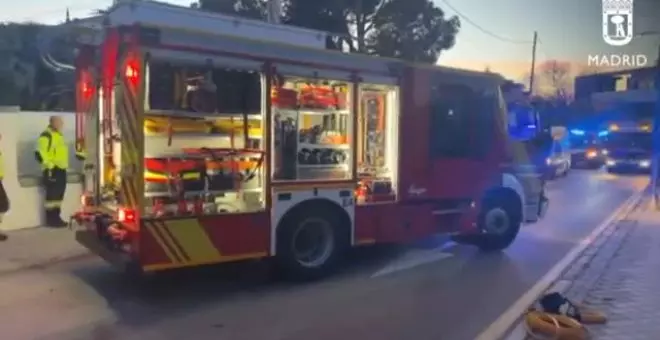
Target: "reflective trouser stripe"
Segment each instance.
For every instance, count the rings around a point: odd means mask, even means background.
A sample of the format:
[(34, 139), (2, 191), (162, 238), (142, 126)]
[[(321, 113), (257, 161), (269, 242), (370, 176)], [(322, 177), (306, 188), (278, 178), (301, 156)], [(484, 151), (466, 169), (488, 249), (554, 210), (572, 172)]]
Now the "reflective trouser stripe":
[(45, 201), (44, 206), (47, 210), (48, 209), (60, 208), (62, 201)]

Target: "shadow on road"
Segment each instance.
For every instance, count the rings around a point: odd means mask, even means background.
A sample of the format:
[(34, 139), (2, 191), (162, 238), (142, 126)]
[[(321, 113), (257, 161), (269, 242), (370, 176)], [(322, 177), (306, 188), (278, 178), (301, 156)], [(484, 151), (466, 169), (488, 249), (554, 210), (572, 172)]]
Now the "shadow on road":
[[(446, 250), (454, 255), (450, 259), (415, 270), (369, 279), (375, 271), (411, 247), (380, 246), (355, 250), (349, 257), (345, 268), (330, 278), (315, 283), (297, 284), (284, 281), (275, 276), (267, 262), (239, 263), (167, 273), (158, 277), (148, 285), (140, 285), (105, 265), (95, 261), (76, 266), (72, 273), (104, 298), (114, 318), (99, 320), (82, 328), (72, 329), (48, 338), (58, 340), (177, 339), (193, 332), (205, 332), (214, 339), (220, 336), (237, 340), (270, 339), (276, 335), (268, 333), (269, 328), (284, 332), (280, 338), (325, 340), (362, 335), (366, 338), (395, 339), (394, 335), (404, 336), (403, 331), (417, 333), (411, 338), (429, 338), (428, 334), (438, 334), (443, 340), (448, 335), (464, 338), (462, 334), (476, 332), (515, 297), (516, 290), (529, 284), (521, 272), (519, 261), (506, 253), (482, 254), (472, 247), (454, 246)], [(481, 309), (476, 315), (475, 308)]]
[[(108, 308), (114, 312), (118, 320), (115, 325), (136, 329), (145, 328), (164, 319), (182, 317), (189, 313), (196, 312), (208, 306), (216, 307), (249, 297), (252, 301), (269, 295), (287, 293), (295, 290), (315, 289), (331, 286), (349, 277), (358, 277), (371, 272), (365, 269), (376, 267), (385, 263), (404, 251), (405, 247), (395, 246), (380, 246), (354, 249), (347, 257), (346, 265), (333, 276), (322, 281), (307, 283), (293, 283), (278, 277), (269, 261), (235, 263), (165, 272), (141, 282), (131, 278), (104, 264), (100, 267), (98, 263), (84, 265), (73, 270), (72, 274), (91, 287), (107, 301)], [(101, 329), (92, 329), (91, 333), (107, 333)], [(115, 339), (100, 334), (96, 339)], [(97, 324), (96, 328), (103, 328)]]

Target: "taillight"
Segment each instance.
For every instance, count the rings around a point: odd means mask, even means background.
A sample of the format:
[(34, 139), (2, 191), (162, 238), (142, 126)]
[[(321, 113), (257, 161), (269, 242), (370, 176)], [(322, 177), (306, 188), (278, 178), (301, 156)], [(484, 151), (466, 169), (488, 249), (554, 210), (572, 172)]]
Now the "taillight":
[(136, 214), (134, 210), (130, 209), (120, 208), (119, 210), (118, 208), (117, 218), (119, 222), (128, 223), (134, 223), (136, 220)]
[(595, 150), (587, 150), (586, 155), (587, 158), (595, 158), (598, 154), (599, 153)]

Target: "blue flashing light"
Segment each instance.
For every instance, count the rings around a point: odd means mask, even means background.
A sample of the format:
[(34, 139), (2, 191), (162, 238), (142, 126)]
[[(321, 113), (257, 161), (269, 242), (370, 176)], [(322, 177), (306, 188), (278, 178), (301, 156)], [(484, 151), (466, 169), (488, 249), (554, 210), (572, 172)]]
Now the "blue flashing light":
[(603, 137), (608, 135), (609, 133), (609, 131), (605, 130), (603, 131), (598, 132), (598, 137)]
[(581, 136), (585, 135), (585, 131), (577, 129), (572, 129), (570, 132), (575, 135)]
[(528, 124), (526, 127), (526, 128), (531, 129), (535, 129), (538, 127), (534, 124)]

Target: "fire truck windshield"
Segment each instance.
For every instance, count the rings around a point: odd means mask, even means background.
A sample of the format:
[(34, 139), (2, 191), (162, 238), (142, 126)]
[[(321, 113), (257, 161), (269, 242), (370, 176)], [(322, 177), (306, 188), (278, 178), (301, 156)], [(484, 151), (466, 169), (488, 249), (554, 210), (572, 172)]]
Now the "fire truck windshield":
[(606, 148), (634, 148), (638, 149), (651, 150), (652, 146), (652, 137), (650, 133), (646, 132), (620, 132), (616, 133), (611, 133), (604, 137), (603, 143)]

